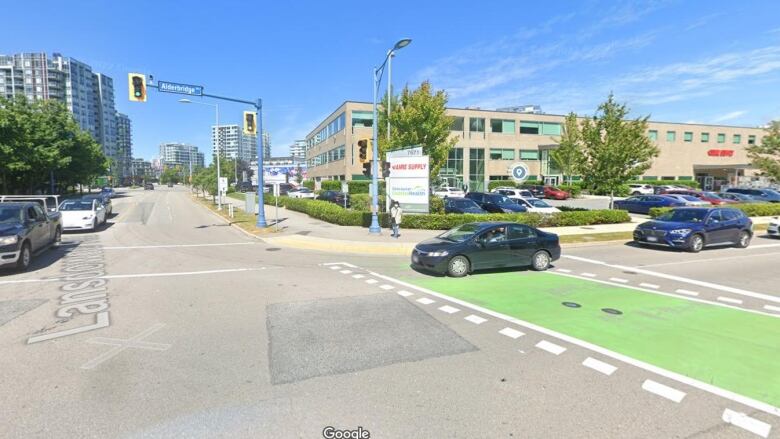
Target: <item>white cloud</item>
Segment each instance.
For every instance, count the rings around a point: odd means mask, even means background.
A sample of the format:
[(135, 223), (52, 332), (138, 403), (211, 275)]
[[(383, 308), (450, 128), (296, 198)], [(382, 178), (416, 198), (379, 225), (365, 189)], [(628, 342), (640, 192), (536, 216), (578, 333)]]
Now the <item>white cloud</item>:
[(711, 120), (716, 123), (728, 121), (732, 120), (737, 119), (746, 114), (748, 112), (744, 110), (737, 110), (739, 111), (734, 111), (721, 115)]

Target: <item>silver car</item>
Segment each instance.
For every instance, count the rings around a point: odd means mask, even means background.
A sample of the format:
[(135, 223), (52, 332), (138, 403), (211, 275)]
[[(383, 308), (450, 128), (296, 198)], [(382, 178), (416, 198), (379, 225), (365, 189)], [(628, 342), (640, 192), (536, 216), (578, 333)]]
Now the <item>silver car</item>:
[(665, 194), (661, 196), (675, 199), (676, 200), (684, 203), (688, 206), (700, 207), (707, 206), (711, 206), (711, 203), (689, 195), (675, 194)]

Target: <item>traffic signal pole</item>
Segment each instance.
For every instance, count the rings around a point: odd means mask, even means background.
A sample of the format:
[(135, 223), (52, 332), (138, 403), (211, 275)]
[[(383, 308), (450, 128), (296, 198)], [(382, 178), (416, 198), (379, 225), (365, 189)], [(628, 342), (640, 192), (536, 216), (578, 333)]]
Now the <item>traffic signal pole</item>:
[[(256, 109), (258, 115), (257, 120), (257, 135), (259, 139), (257, 143), (257, 151), (258, 169), (257, 173), (258, 189), (257, 197), (258, 199), (258, 211), (256, 225), (259, 228), (266, 228), (267, 226), (264, 209), (263, 174), (263, 145), (264, 141), (262, 125), (262, 98), (255, 101), (251, 101), (203, 93), (191, 96), (207, 97), (214, 99), (251, 105)], [(159, 86), (152, 84), (147, 84), (147, 87), (157, 89)], [(217, 136), (219, 133), (219, 129), (217, 126)]]

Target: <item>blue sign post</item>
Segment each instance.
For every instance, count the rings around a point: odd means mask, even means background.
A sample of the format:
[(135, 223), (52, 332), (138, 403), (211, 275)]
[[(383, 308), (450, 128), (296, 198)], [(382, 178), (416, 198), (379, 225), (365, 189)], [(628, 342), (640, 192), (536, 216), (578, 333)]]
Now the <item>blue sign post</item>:
[(172, 93), (189, 95), (194, 96), (203, 96), (203, 86), (185, 84), (169, 82), (165, 81), (157, 81), (157, 87), (158, 91)]

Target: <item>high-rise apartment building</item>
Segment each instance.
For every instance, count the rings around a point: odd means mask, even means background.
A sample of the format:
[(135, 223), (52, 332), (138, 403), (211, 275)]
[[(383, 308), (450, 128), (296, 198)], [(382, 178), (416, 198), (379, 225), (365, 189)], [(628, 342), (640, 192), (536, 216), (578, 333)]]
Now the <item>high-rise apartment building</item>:
[(294, 158), (299, 160), (304, 161), (306, 156), (306, 140), (297, 140), (289, 147), (290, 151), (290, 156)]
[(131, 176), (132, 172), (131, 166), (132, 158), (132, 141), (131, 122), (128, 116), (122, 113), (116, 113), (116, 128), (117, 134), (116, 138), (117, 160), (116, 165), (119, 169), (118, 175), (125, 179)]
[(220, 156), (231, 160), (236, 159), (247, 162), (256, 159), (257, 137), (250, 135), (245, 135), (241, 126), (234, 124), (225, 125), (212, 126), (212, 147), (215, 154), (218, 149), (220, 152)]
[(193, 169), (204, 167), (204, 154), (198, 151), (198, 147), (189, 144), (174, 142), (161, 143), (159, 147), (160, 155), (160, 168), (166, 168), (176, 166), (189, 167), (191, 162)]
[(118, 161), (116, 112), (114, 98), (113, 79), (105, 75), (93, 72), (90, 66), (75, 59), (55, 53), (50, 57), (43, 53), (22, 53), (11, 55), (0, 55), (0, 95), (9, 98), (24, 96), (30, 100), (54, 100), (64, 103), (81, 128), (89, 133), (102, 145), (104, 153), (110, 159)]
[(270, 132), (264, 130), (263, 135), (263, 156), (266, 157), (271, 157), (271, 137)]

